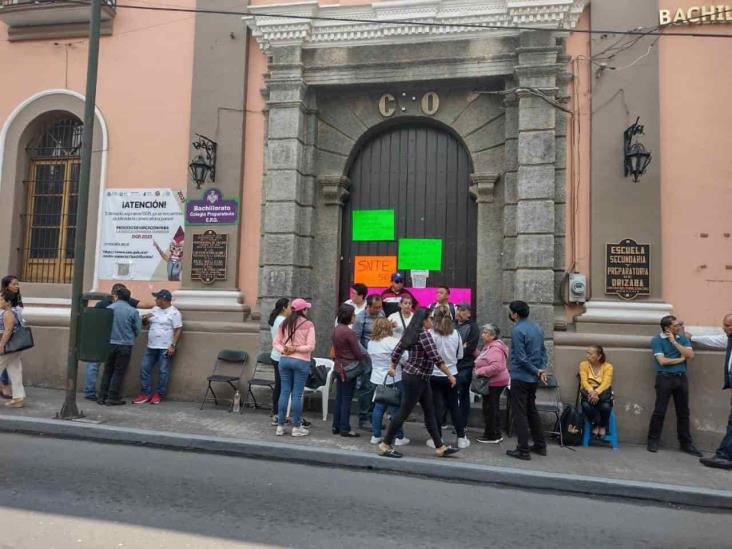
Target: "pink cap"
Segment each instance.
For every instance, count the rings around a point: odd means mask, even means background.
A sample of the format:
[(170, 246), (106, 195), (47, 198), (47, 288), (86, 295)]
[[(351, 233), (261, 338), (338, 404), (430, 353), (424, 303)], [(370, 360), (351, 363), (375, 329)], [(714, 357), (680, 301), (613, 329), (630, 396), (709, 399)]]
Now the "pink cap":
[(292, 301), (291, 305), (291, 309), (296, 312), (311, 308), (312, 304), (308, 302), (301, 298), (297, 298)]

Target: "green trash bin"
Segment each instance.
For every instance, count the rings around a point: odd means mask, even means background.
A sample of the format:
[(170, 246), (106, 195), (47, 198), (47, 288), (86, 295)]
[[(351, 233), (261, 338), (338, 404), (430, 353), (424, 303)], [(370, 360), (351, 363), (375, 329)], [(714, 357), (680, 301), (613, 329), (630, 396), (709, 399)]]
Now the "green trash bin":
[(113, 317), (113, 310), (105, 308), (86, 308), (81, 311), (79, 329), (79, 360), (86, 362), (103, 362), (107, 360), (110, 350), (110, 338), (112, 329)]

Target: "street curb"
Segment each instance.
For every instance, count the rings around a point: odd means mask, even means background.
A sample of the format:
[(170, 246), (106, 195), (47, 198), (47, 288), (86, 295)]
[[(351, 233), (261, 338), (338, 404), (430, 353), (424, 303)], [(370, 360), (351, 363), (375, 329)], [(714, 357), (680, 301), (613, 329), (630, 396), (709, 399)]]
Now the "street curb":
[(347, 467), (445, 480), (460, 481), (558, 492), (581, 495), (606, 496), (688, 506), (732, 510), (732, 491), (586, 476), (471, 464), (458, 461), (416, 458), (386, 459), (371, 453), (304, 446), (286, 443), (256, 441), (156, 431), (106, 425), (79, 423), (62, 420), (0, 416), (0, 431), (4, 432), (43, 435), (55, 437), (203, 452), (262, 459), (302, 463), (310, 465)]

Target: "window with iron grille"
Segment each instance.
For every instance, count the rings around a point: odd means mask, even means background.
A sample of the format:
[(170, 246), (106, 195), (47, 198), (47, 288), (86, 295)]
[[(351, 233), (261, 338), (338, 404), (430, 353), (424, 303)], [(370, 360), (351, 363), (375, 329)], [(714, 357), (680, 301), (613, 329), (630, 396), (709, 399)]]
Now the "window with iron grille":
[(73, 117), (54, 120), (45, 125), (32, 141), (27, 150), (30, 159), (29, 163), (28, 178), (25, 182), (26, 192), (26, 207), (22, 216), (24, 236), (21, 252), (23, 282), (69, 283), (73, 273), (77, 198), (79, 178), (82, 123)]

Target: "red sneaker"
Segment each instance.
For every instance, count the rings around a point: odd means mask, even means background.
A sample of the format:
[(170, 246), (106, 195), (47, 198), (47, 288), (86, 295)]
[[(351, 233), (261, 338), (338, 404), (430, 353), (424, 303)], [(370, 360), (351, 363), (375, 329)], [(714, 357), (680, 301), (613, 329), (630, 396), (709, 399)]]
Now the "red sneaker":
[(150, 398), (150, 404), (155, 405), (156, 405), (160, 404), (161, 400), (160, 394), (156, 393)]
[(142, 404), (146, 403), (150, 401), (150, 397), (142, 393), (141, 393), (131, 402), (134, 404)]

